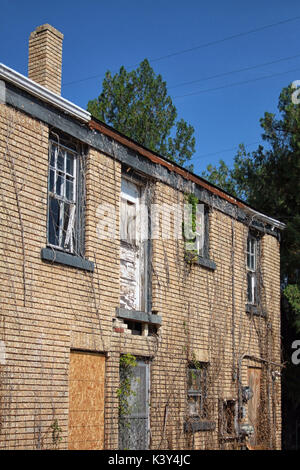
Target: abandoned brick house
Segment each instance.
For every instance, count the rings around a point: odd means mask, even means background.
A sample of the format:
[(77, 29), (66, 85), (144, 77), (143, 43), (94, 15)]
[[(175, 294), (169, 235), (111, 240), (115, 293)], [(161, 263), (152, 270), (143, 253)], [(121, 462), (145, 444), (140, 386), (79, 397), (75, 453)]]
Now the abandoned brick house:
[[(257, 211), (192, 173), (147, 149), (95, 119), (87, 112), (60, 96), (63, 35), (47, 23), (31, 33), (29, 43), (29, 79), (0, 63), (0, 191), (1, 223), (0, 251), (1, 293), (0, 352), (0, 449), (227, 449), (248, 447), (281, 448), (280, 268), (279, 241), (283, 224)], [(174, 231), (178, 216), (186, 201), (191, 201), (192, 214), (196, 214), (196, 246), (190, 252), (185, 237), (163, 236), (163, 226), (168, 225), (167, 233)], [(156, 224), (152, 223), (152, 212), (139, 209), (152, 206), (157, 208)], [(124, 399), (124, 384), (129, 387), (130, 398)], [(129, 380), (121, 380), (127, 370)]]

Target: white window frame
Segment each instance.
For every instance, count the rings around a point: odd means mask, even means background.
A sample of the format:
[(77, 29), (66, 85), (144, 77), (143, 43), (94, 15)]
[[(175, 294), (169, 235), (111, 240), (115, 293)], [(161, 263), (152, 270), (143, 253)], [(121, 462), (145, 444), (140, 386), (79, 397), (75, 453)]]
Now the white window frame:
[[(133, 204), (135, 208), (135, 228), (134, 239), (131, 241), (122, 238), (124, 234), (122, 226), (122, 221), (120, 218), (120, 243), (128, 243), (137, 248), (137, 259), (138, 261), (135, 274), (136, 280), (136, 304), (134, 310), (148, 312), (149, 296), (148, 288), (149, 290), (148, 263), (149, 263), (148, 256), (148, 212), (146, 209), (146, 183), (135, 178), (122, 174), (121, 192), (120, 201), (129, 202)], [(143, 326), (143, 331), (147, 330), (147, 326)], [(120, 205), (120, 215), (122, 210), (122, 205)]]
[[(252, 305), (256, 304), (257, 286), (257, 259), (258, 241), (253, 235), (249, 235), (247, 241), (247, 249), (246, 253), (247, 257), (246, 261), (247, 271), (247, 303)], [(250, 292), (250, 297), (248, 296)]]
[(205, 213), (203, 203), (201, 206), (197, 205), (196, 218), (196, 246), (197, 254), (202, 257), (204, 257), (205, 232)]
[[(47, 245), (56, 249), (72, 253), (74, 253), (75, 248), (74, 244), (75, 232), (75, 224), (77, 204), (77, 175), (78, 153), (67, 147), (50, 139), (49, 152), (48, 190), (48, 203), (47, 226)], [(51, 243), (49, 239), (49, 227), (51, 214), (50, 213), (50, 202), (51, 198), (57, 200), (59, 205), (59, 210), (58, 243)], [(68, 225), (64, 238), (64, 225), (65, 207), (68, 203), (70, 207), (70, 212)], [(68, 199), (66, 195), (66, 180), (72, 181), (73, 198)], [(73, 175), (67, 171), (67, 156), (68, 154), (73, 156)], [(59, 170), (58, 166), (58, 156), (60, 152), (63, 156), (64, 168)], [(60, 188), (60, 195), (57, 191), (57, 184), (59, 176), (63, 179)], [(51, 156), (54, 147), (54, 165), (51, 164)], [(53, 188), (50, 187), (51, 181), (51, 172), (53, 172)]]

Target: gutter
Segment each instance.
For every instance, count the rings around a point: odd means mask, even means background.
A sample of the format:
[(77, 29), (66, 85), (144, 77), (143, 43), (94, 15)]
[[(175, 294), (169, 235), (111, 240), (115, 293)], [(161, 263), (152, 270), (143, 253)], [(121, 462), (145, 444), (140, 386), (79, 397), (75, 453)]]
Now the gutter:
[(276, 228), (280, 230), (284, 230), (286, 228), (286, 224), (275, 219), (265, 215), (248, 206), (245, 205), (244, 208), (245, 212), (248, 212), (251, 216), (269, 224), (272, 228), (270, 229), (273, 230)]
[(43, 101), (48, 103), (74, 118), (86, 123), (90, 121), (91, 117), (90, 113), (62, 97), (21, 74), (8, 67), (1, 63), (0, 64), (0, 79), (9, 82)]

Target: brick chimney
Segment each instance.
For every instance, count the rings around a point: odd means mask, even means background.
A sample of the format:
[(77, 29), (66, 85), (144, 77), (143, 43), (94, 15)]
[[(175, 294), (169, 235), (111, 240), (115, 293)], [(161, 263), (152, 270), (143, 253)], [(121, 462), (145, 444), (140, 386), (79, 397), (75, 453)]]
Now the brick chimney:
[(45, 24), (38, 27), (30, 34), (29, 43), (29, 51), (28, 74), (29, 78), (59, 95), (61, 94), (61, 83), (62, 61), (62, 50), (63, 34), (49, 24)]

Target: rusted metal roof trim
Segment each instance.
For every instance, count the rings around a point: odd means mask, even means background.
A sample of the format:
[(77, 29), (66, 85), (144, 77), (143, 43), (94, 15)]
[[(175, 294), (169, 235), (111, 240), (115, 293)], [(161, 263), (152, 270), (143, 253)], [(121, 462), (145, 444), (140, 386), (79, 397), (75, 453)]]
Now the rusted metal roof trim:
[(155, 164), (161, 165), (165, 167), (170, 171), (176, 173), (186, 179), (207, 190), (213, 194), (242, 209), (256, 218), (265, 222), (278, 229), (282, 230), (285, 228), (285, 224), (264, 214), (262, 214), (242, 201), (235, 197), (230, 195), (229, 194), (200, 177), (185, 169), (173, 162), (142, 146), (126, 136), (120, 133), (104, 123), (92, 119), (88, 124), (90, 129), (100, 132), (145, 157)]

